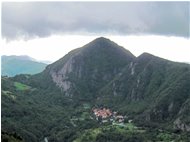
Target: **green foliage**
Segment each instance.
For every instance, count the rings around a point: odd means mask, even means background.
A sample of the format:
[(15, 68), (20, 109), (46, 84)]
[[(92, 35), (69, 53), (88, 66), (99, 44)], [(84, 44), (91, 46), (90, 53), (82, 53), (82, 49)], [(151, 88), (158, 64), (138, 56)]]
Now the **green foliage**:
[(3, 131), (1, 133), (1, 142), (23, 142), (22, 138), (15, 133), (11, 134)]
[(29, 90), (31, 87), (27, 85), (17, 82), (14, 82), (14, 87), (15, 85), (16, 89), (22, 91)]

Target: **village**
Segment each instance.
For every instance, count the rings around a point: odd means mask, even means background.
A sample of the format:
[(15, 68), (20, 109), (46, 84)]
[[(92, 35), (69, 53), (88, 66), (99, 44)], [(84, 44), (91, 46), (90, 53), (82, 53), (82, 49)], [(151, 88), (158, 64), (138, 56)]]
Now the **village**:
[[(93, 108), (92, 111), (96, 120), (102, 122), (100, 123), (105, 123), (109, 122), (113, 124), (116, 123), (122, 123), (120, 124), (124, 123), (124, 122), (126, 118), (127, 117), (120, 114), (117, 113), (119, 112), (113, 111), (113, 112), (108, 108)], [(130, 120), (129, 120), (130, 122), (132, 121)]]
[(113, 110), (107, 107), (96, 107), (98, 106), (91, 107), (88, 103), (84, 103), (82, 106), (79, 116), (72, 116), (70, 120), (71, 124), (75, 127), (79, 124), (76, 123), (80, 122), (85, 121), (89, 119), (96, 121), (100, 124), (103, 125), (116, 125), (116, 126), (128, 128), (133, 129), (134, 127), (134, 126), (131, 119), (126, 115), (122, 115), (122, 114), (115, 110)]

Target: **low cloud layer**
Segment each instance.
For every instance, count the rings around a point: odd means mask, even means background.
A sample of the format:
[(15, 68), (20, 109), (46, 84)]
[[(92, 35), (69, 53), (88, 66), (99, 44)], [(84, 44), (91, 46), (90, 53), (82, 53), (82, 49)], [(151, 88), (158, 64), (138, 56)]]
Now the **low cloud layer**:
[(151, 34), (175, 36), (189, 37), (189, 25), (190, 21), (189, 10), (190, 2), (24, 2), (3, 2), (2, 5), (2, 37), (8, 40), (23, 38), (28, 39), (36, 37), (46, 37), (51, 35), (60, 34), (106, 34), (126, 35), (133, 34)]

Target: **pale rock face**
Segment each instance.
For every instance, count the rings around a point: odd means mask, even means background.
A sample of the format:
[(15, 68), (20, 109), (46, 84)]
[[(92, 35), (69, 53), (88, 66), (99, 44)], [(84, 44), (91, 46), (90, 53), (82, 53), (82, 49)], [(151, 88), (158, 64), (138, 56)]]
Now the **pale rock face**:
[(135, 71), (135, 65), (137, 65), (132, 63), (134, 62), (131, 62), (129, 67), (131, 70), (131, 75), (134, 75)]
[(135, 89), (133, 87), (131, 94), (131, 96), (130, 96), (132, 100), (136, 100), (135, 97)]
[(137, 89), (138, 87), (140, 82), (140, 78), (138, 78), (137, 81)]
[(117, 96), (117, 93), (114, 89), (113, 95), (114, 93), (114, 96)]
[(129, 67), (130, 69), (133, 65), (133, 62), (131, 62)]
[(53, 80), (56, 84), (57, 86), (61, 88), (61, 90), (67, 93), (67, 92), (70, 88), (71, 87), (71, 83), (72, 82), (68, 81), (68, 79), (67, 75), (73, 71), (73, 69), (74, 59), (72, 58), (70, 58), (58, 72), (52, 71), (51, 74)]
[(113, 91), (114, 89), (113, 94), (115, 96), (117, 96), (117, 93), (115, 89), (116, 89), (115, 86), (116, 86), (114, 81), (113, 86)]
[(182, 122), (180, 118), (177, 118), (174, 122), (174, 128), (177, 128), (183, 130), (181, 131), (185, 131), (189, 132), (190, 130), (190, 126)]
[(135, 71), (134, 73), (134, 67), (132, 67), (131, 71), (131, 75), (134, 75)]
[(173, 102), (169, 105), (168, 110), (170, 112), (171, 112), (173, 108), (174, 105)]
[(80, 79), (82, 76), (82, 66), (80, 66), (78, 72), (78, 74), (77, 74)]

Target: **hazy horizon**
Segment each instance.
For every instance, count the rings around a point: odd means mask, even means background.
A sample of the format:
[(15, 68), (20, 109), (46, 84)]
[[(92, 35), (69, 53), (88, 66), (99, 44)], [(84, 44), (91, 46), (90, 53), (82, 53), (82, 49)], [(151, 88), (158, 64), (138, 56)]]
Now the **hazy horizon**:
[[(20, 41), (14, 41), (6, 43), (6, 42), (3, 43), (4, 45), (1, 51), (2, 56), (3, 55), (26, 55), (36, 59), (36, 60), (43, 61), (48, 61), (53, 62), (61, 58), (67, 54), (69, 52), (74, 49), (79, 48), (90, 42), (96, 38), (98, 38), (98, 36), (55, 36), (53, 37), (43, 38), (39, 39), (35, 39), (27, 41), (22, 40)], [(159, 57), (173, 61), (190, 63), (190, 59), (189, 55), (190, 51), (189, 44), (190, 46), (190, 41), (187, 39), (179, 37), (154, 36), (148, 35), (150, 36), (104, 36), (115, 42), (119, 45), (123, 47), (128, 50), (137, 57), (138, 56), (145, 52), (152, 54)], [(41, 47), (42, 48), (37, 48), (37, 46)], [(63, 46), (68, 48), (62, 48)]]

